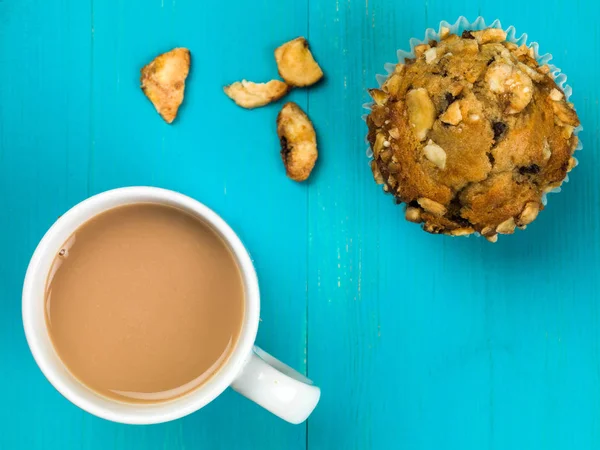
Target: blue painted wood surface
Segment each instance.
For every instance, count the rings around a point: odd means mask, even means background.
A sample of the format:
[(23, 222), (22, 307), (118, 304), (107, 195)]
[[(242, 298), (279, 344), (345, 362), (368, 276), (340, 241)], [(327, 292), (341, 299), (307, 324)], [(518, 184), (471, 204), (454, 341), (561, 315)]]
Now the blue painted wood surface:
[[(287, 0), (231, 1), (165, 0), (0, 0), (0, 263), (0, 449), (461, 449), (598, 449), (600, 445), (600, 247), (599, 94), (600, 4), (591, 0), (474, 0)], [(46, 381), (29, 355), (20, 320), (20, 289), (28, 260), (40, 237), (60, 214), (87, 196), (116, 186), (148, 184), (182, 191), (214, 208), (237, 230), (254, 257), (264, 295), (258, 344), (319, 382), (323, 390), (321, 404), (306, 425), (290, 426), (230, 391), (203, 410), (173, 423), (148, 427), (117, 425), (94, 418), (68, 403)], [(565, 187), (529, 229), (491, 245), (481, 239), (454, 239), (427, 235), (403, 220), (402, 211), (374, 185), (366, 161), (361, 107), (385, 62), (394, 61), (395, 49), (408, 47), (409, 37), (422, 37), (425, 28), (464, 14), (473, 20), (479, 14), (528, 33), (567, 75), (584, 128), (580, 164)], [(221, 86), (237, 79), (268, 80), (277, 74), (271, 51), (281, 42), (299, 35), (307, 36), (327, 78), (312, 90), (296, 90), (289, 96), (308, 111), (317, 128), (321, 152), (317, 169), (307, 184), (295, 184), (283, 176), (274, 125), (277, 105), (250, 112), (238, 108), (223, 95)], [(139, 89), (139, 69), (159, 52), (183, 45), (192, 50), (193, 64), (183, 108), (174, 126), (165, 125)]]

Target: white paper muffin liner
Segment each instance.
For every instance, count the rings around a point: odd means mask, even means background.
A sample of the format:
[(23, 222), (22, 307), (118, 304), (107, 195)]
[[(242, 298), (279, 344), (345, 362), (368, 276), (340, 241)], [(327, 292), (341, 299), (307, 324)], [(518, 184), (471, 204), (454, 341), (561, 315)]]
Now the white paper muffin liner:
[[(563, 91), (568, 102), (572, 93), (572, 89), (567, 83), (567, 77), (560, 69), (549, 62), (552, 58), (551, 53), (540, 54), (539, 49), (539, 44), (536, 42), (527, 43), (528, 36), (524, 33), (518, 36), (515, 27), (511, 25), (507, 28), (502, 27), (500, 20), (494, 20), (490, 25), (486, 25), (484, 18), (480, 16), (473, 22), (469, 22), (463, 15), (453, 24), (443, 21), (439, 23), (438, 32), (432, 28), (426, 29), (424, 38), (421, 40), (414, 38), (409, 39), (410, 51), (398, 49), (396, 54), (398, 61), (395, 63), (385, 63), (384, 68), (387, 75), (376, 75), (376, 80), (380, 88), (394, 70), (397, 63), (404, 63), (406, 58), (415, 58), (414, 49), (417, 45), (429, 42), (431, 40), (440, 40), (440, 34), (442, 27), (450, 29), (450, 33), (459, 35), (465, 30), (481, 30), (487, 28), (499, 28), (504, 30), (507, 34), (506, 40), (520, 46), (524, 44), (533, 49), (535, 58), (540, 65), (547, 64), (550, 68), (550, 74), (556, 83)], [(373, 156), (373, 152), (367, 139), (366, 141), (369, 146), (366, 153), (370, 163)], [(581, 125), (574, 129), (573, 134), (577, 136), (583, 128)], [(374, 102), (363, 104), (364, 108), (370, 111)], [(578, 137), (577, 152), (584, 147)], [(547, 197), (545, 193), (542, 198), (542, 204), (547, 205)], [(550, 193), (557, 193), (561, 191), (560, 187), (551, 190)], [(568, 173), (563, 182), (564, 183), (569, 181)], [(367, 113), (362, 117), (366, 124)]]

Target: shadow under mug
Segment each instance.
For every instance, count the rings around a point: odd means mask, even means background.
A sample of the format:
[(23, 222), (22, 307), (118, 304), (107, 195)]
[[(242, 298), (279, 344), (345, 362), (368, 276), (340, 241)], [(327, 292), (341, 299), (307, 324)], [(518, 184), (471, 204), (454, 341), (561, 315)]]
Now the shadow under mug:
[[(23, 323), (28, 344), (36, 362), (48, 380), (63, 396), (87, 412), (108, 420), (130, 424), (153, 424), (177, 419), (200, 409), (216, 398), (229, 386), (286, 421), (297, 424), (306, 420), (318, 403), (320, 396), (320, 389), (304, 376), (282, 363), (254, 345), (258, 328), (260, 304), (258, 280), (249, 254), (233, 230), (214, 212), (194, 199), (172, 191), (151, 187), (128, 187), (108, 191), (94, 196), (78, 204), (58, 219), (45, 235), (34, 252), (25, 277), (22, 304)], [(100, 213), (115, 207), (134, 203), (155, 203), (177, 207), (199, 218), (212, 227), (227, 243), (239, 266), (245, 288), (245, 317), (238, 342), (226, 364), (203, 385), (183, 396), (163, 403), (149, 404), (130, 404), (106, 398), (96, 393), (78, 381), (66, 368), (56, 353), (50, 339), (45, 319), (45, 288), (47, 276), (55, 256), (69, 236), (85, 222)]]

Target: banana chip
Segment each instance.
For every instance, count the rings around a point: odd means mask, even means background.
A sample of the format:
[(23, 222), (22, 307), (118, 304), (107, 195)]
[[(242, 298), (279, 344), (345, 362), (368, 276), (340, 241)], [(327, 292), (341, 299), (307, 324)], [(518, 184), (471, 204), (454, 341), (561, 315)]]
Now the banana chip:
[(288, 93), (290, 88), (286, 83), (278, 80), (272, 80), (266, 83), (255, 83), (244, 80), (240, 82), (236, 82), (228, 86), (223, 87), (225, 94), (231, 98), (238, 105), (244, 108), (251, 109), (263, 106), (280, 99)]
[(289, 85), (299, 87), (310, 86), (320, 80), (323, 76), (323, 71), (315, 60), (309, 48), (308, 42), (303, 37), (299, 37), (282, 45), (275, 50), (275, 57), (280, 75)]
[(316, 134), (313, 125), (308, 117), (298, 105), (292, 102), (289, 102), (284, 105), (277, 118), (277, 132), (280, 139), (281, 147), (281, 155), (288, 177), (296, 181), (303, 181), (307, 179), (313, 169), (318, 156)]
[(167, 123), (172, 123), (176, 117), (178, 110), (184, 99), (185, 81), (188, 75), (190, 67), (190, 53), (188, 49), (184, 48), (176, 48), (158, 56), (141, 70), (141, 87), (144, 93), (154, 105), (157, 111)]

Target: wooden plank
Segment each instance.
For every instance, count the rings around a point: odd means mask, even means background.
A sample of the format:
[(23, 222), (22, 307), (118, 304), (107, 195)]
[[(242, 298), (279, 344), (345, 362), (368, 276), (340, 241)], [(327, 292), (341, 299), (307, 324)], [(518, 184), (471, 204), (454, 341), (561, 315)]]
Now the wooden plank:
[[(0, 448), (156, 449), (160, 448), (261, 449), (329, 448), (594, 449), (600, 445), (598, 265), (600, 248), (597, 234), (600, 131), (599, 96), (596, 79), (600, 41), (596, 24), (600, 6), (590, 1), (471, 2), (355, 0), (296, 2), (194, 2), (190, 0), (55, 2), (0, 0), (0, 241), (6, 256), (0, 264), (0, 382), (8, 387), (0, 413)], [(170, 424), (135, 428), (97, 420), (69, 404), (46, 382), (28, 353), (20, 322), (20, 288), (28, 259), (41, 235), (60, 213), (90, 194), (126, 184), (152, 184), (179, 190), (213, 206), (239, 233), (253, 255), (262, 282), (263, 308), (259, 344), (291, 365), (304, 370), (323, 387), (323, 399), (307, 428), (288, 426), (230, 391), (200, 413)], [(361, 104), (385, 62), (393, 60), (396, 49), (441, 20), (481, 13), (528, 32), (568, 75), (583, 124), (585, 149), (570, 181), (529, 229), (492, 246), (478, 239), (454, 239), (429, 236), (404, 221), (400, 209), (374, 185), (366, 163)], [(278, 107), (249, 112), (237, 108), (219, 91), (222, 85), (240, 78), (265, 80), (277, 74), (271, 51), (280, 42), (305, 33), (326, 73), (326, 80), (314, 89), (294, 91), (290, 97), (308, 110), (318, 130), (321, 154), (317, 169), (308, 184), (296, 185), (283, 177), (273, 126)], [(185, 104), (176, 125), (165, 126), (138, 88), (139, 68), (158, 53), (177, 45), (190, 46), (195, 60)]]
[[(53, 390), (35, 366), (24, 341), (20, 323), (20, 288), (29, 255), (47, 227), (65, 210), (88, 195), (119, 186), (149, 184), (179, 190), (207, 204), (223, 216), (240, 235), (254, 258), (262, 289), (262, 320), (257, 343), (300, 371), (305, 371), (306, 325), (307, 187), (287, 180), (280, 160), (275, 125), (277, 105), (251, 112), (238, 108), (222, 92), (222, 85), (243, 78), (259, 81), (277, 76), (272, 50), (284, 40), (307, 32), (306, 3), (289, 1), (275, 5), (237, 1), (226, 4), (180, 0), (77, 2), (64, 0), (60, 5), (37, 1), (0, 3), (0, 63), (0, 157), (3, 248), (10, 257), (1, 262), (0, 356), (9, 361), (9, 369), (0, 368), (0, 382), (11, 386), (3, 416), (0, 448), (164, 449), (173, 448), (246, 449), (250, 448), (305, 449), (305, 427), (289, 425), (230, 391), (203, 410), (177, 422), (151, 427), (134, 427), (108, 423), (77, 410)], [(139, 88), (139, 69), (157, 54), (176, 46), (187, 46), (192, 50), (193, 67), (180, 116), (172, 127), (164, 123)], [(306, 93), (298, 90), (289, 97), (306, 107)]]
[[(310, 41), (328, 76), (325, 84), (310, 94), (310, 114), (319, 130), (321, 160), (309, 197), (309, 375), (323, 386), (323, 401), (309, 422), (308, 439), (310, 449), (400, 448), (413, 449), (598, 448), (600, 418), (598, 366), (598, 278), (599, 254), (597, 230), (598, 178), (598, 91), (594, 77), (599, 65), (594, 57), (600, 44), (593, 18), (598, 16), (597, 4), (553, 2), (551, 15), (545, 14), (546, 2), (480, 2), (477, 7), (464, 2), (352, 1), (310, 2)], [(551, 196), (548, 208), (528, 230), (503, 239), (495, 247), (482, 240), (430, 236), (404, 221), (402, 211), (373, 184), (364, 155), (366, 126), (359, 120), (366, 88), (375, 86), (374, 74), (383, 72), (383, 63), (394, 60), (396, 48), (407, 48), (410, 37), (422, 37), (426, 28), (468, 13), (474, 19), (480, 12), (493, 20), (497, 16), (542, 42), (542, 50), (555, 53), (555, 62), (567, 72), (575, 90), (574, 99), (584, 124), (585, 151), (579, 154), (581, 164), (559, 196)]]
[(21, 322), (21, 287), (29, 257), (45, 231), (67, 206), (87, 196), (87, 160), (89, 143), (90, 51), (89, 33), (90, 15), (89, 4), (68, 0), (54, 3), (32, 0), (19, 2), (0, 2), (0, 244), (5, 256), (0, 262), (0, 380), (6, 388), (3, 397), (4, 407), (0, 409), (0, 449), (35, 448), (73, 448), (77, 446), (83, 413), (66, 402), (47, 382), (33, 361), (24, 338)]

